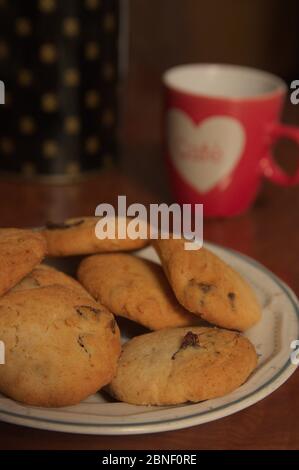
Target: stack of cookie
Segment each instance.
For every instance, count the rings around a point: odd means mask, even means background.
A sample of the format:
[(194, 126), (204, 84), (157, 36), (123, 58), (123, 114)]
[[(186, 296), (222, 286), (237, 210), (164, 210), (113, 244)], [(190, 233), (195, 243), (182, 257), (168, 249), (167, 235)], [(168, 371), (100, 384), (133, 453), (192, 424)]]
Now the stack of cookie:
[[(5, 364), (0, 366), (0, 392), (23, 403), (39, 406), (66, 406), (75, 404), (104, 387), (116, 399), (133, 404), (154, 405), (165, 405), (199, 401), (222, 396), (239, 387), (248, 377), (256, 366), (257, 356), (252, 344), (240, 333), (255, 324), (261, 317), (260, 307), (250, 287), (235, 271), (216, 256), (204, 248), (194, 251), (184, 250), (184, 239), (154, 240), (153, 245), (160, 258), (162, 266), (125, 252), (139, 249), (147, 245), (147, 240), (117, 239), (97, 239), (95, 231), (98, 218), (81, 218), (68, 220), (61, 224), (50, 224), (38, 232), (16, 229), (0, 229), (0, 339), (5, 344)], [(77, 280), (41, 262), (45, 257), (70, 256), (91, 254), (80, 262)], [(153, 331), (133, 338), (121, 347), (119, 329), (113, 315), (125, 317)]]

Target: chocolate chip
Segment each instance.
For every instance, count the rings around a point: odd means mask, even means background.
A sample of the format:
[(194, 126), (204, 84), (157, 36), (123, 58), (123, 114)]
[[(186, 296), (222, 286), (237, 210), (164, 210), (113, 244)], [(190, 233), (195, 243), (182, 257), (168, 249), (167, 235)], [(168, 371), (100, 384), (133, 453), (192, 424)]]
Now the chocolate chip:
[(232, 310), (233, 309), (235, 309), (235, 304), (236, 294), (233, 292), (229, 292), (227, 295), (228, 298), (230, 302)]
[(181, 344), (181, 349), (184, 349), (188, 347), (188, 346), (192, 346), (192, 347), (200, 345), (199, 344), (199, 342), (198, 335), (193, 333), (194, 332), (190, 331), (184, 336), (182, 343)]
[(206, 283), (198, 283), (198, 286), (203, 293), (205, 294), (209, 293), (214, 286), (214, 285)]
[(188, 347), (192, 347), (196, 348), (200, 347), (198, 335), (193, 333), (192, 331), (189, 331), (183, 338), (182, 342), (178, 350), (172, 355), (171, 359), (174, 360), (179, 351), (186, 349)]
[(82, 335), (79, 335), (77, 341), (80, 347), (84, 349), (85, 352), (90, 355), (89, 352), (86, 347), (84, 343)]
[(97, 308), (95, 308), (91, 306), (86, 305), (82, 305), (80, 306), (76, 306), (75, 309), (78, 315), (82, 317), (86, 317), (84, 310), (85, 309), (86, 309), (91, 312), (97, 315), (101, 313), (101, 310)]

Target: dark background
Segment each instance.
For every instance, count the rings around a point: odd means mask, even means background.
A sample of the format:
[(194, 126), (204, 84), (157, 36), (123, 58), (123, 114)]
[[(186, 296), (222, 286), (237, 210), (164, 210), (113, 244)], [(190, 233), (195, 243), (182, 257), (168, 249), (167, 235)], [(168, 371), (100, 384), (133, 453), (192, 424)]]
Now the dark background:
[[(120, 60), (127, 65), (121, 76), (119, 95), (120, 111), (119, 129), (120, 143), (120, 168), (132, 179), (156, 194), (159, 199), (171, 199), (164, 167), (161, 146), (162, 89), (161, 76), (166, 69), (178, 64), (194, 62), (210, 62), (240, 64), (264, 69), (279, 75), (289, 82), (299, 77), (299, 48), (298, 17), (299, 5), (297, 0), (119, 0), (122, 9), (125, 13), (121, 21), (124, 32), (121, 36)], [(65, 155), (55, 160), (43, 160), (42, 164), (47, 168), (63, 166), (64, 159), (73, 161), (82, 160), (85, 170), (99, 169), (106, 156), (104, 150), (98, 152), (97, 159), (83, 153), (85, 138), (101, 119), (101, 109), (96, 111), (93, 119), (82, 106), (79, 113), (82, 122), (81, 135), (68, 138), (60, 134), (64, 115), (75, 110), (70, 110), (69, 102), (76, 105), (76, 94), (84, 93), (84, 86), (92, 80), (93, 88), (98, 85), (101, 96), (108, 95), (102, 90), (100, 71), (97, 78), (97, 71), (101, 66), (102, 54), (95, 68), (89, 68), (86, 63), (79, 61), (81, 80), (80, 89), (66, 101), (69, 105), (54, 117), (53, 132), (49, 138), (56, 140), (65, 150)], [(117, 0), (47, 0), (56, 4), (55, 13), (46, 16), (38, 10), (37, 5), (46, 0), (31, 0), (26, 2), (19, 0), (0, 0), (0, 19), (3, 26), (0, 30), (0, 37), (6, 41), (7, 15), (11, 17), (30, 16), (35, 9), (44, 21), (48, 21), (56, 36), (61, 34), (61, 22), (64, 16), (80, 11), (80, 34), (77, 40), (83, 44), (93, 13), (86, 13), (85, 7), (88, 1), (95, 1), (99, 7), (96, 11), (98, 15), (106, 11), (116, 11)], [(35, 155), (36, 167), (41, 163), (41, 156), (33, 141), (43, 140), (42, 134), (51, 128), (47, 120), (53, 118), (47, 115), (38, 120), (38, 133), (33, 136), (32, 145), (29, 138), (23, 140), (30, 144), (27, 151), (23, 141), (20, 150), (8, 160), (8, 165), (30, 158), (30, 153)], [(288, 170), (294, 169), (296, 148), (292, 142), (277, 144), (280, 163)], [(18, 59), (27, 63), (26, 49), (23, 45), (28, 39), (21, 39), (16, 56), (10, 64), (9, 75), (17, 75)], [(287, 100), (284, 116), (286, 122), (299, 124), (299, 106), (294, 106)], [(61, 35), (60, 39), (69, 55), (79, 50), (69, 47), (70, 42)], [(33, 35), (32, 45), (50, 38), (52, 33), (43, 37), (41, 31), (37, 28), (41, 37)], [(98, 39), (103, 49), (103, 42), (107, 36), (101, 36), (100, 15), (96, 21), (99, 31)], [(105, 128), (95, 132), (102, 144), (106, 139)], [(20, 100), (14, 106), (13, 122), (17, 122)], [(59, 67), (64, 64), (57, 62), (50, 70), (59, 77)], [(7, 70), (5, 63), (0, 70), (0, 79)], [(53, 82), (47, 85), (55, 90), (55, 76)], [(18, 138), (12, 129), (12, 139)], [(6, 120), (5, 116), (2, 122), (2, 131)], [(6, 157), (0, 154), (0, 163)], [(109, 144), (110, 150), (115, 146)], [(34, 83), (33, 92), (37, 89)], [(113, 140), (109, 135), (109, 142)]]

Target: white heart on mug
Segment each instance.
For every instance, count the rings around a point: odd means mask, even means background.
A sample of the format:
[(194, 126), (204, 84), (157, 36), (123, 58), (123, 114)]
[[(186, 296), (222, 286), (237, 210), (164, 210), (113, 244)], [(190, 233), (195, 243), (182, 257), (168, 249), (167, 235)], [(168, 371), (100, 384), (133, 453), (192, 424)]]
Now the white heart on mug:
[(170, 156), (176, 168), (182, 177), (196, 189), (203, 193), (207, 192), (232, 172), (238, 163), (243, 151), (245, 144), (245, 132), (243, 126), (237, 119), (226, 116), (215, 116), (207, 118), (202, 121), (197, 125), (189, 118), (187, 114), (177, 109), (172, 108), (168, 113), (167, 118), (167, 133)]

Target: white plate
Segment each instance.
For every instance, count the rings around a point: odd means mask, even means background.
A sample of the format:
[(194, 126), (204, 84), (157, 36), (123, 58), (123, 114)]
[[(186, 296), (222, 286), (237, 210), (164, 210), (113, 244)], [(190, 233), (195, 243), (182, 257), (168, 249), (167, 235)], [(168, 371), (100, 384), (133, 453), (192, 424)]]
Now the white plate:
[[(246, 333), (255, 346), (259, 356), (258, 367), (246, 383), (234, 392), (223, 397), (199, 403), (167, 407), (157, 407), (135, 406), (111, 401), (105, 394), (99, 393), (76, 406), (53, 409), (47, 409), (23, 405), (0, 395), (0, 419), (7, 422), (37, 428), (74, 433), (118, 435), (150, 433), (185, 428), (218, 419), (236, 412), (257, 402), (271, 393), (287, 380), (297, 367), (290, 362), (290, 345), (292, 341), (299, 338), (299, 303), (294, 293), (277, 277), (257, 262), (236, 252), (206, 243), (205, 245), (241, 273), (250, 283), (256, 292), (263, 309), (262, 321)], [(137, 253), (141, 256), (154, 261), (159, 261), (152, 248), (147, 248)]]

